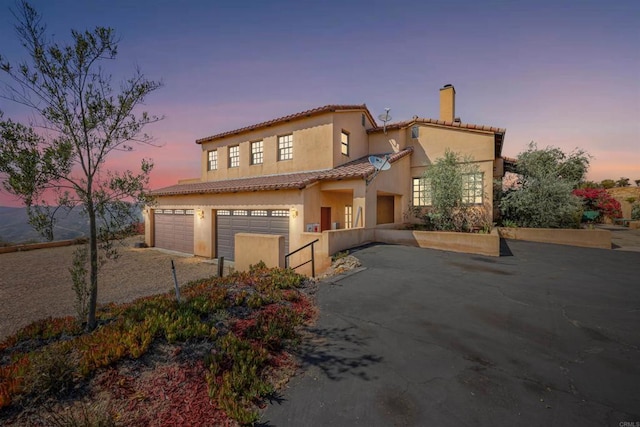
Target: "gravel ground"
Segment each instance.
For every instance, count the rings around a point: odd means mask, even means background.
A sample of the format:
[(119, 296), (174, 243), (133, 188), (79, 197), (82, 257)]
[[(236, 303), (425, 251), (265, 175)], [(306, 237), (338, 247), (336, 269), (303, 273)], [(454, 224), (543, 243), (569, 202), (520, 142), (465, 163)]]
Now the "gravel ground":
[[(0, 340), (32, 322), (49, 316), (56, 317), (76, 314), (74, 307), (75, 296), (69, 271), (75, 246), (64, 247), (0, 254)], [(125, 302), (141, 297), (173, 290), (174, 284), (171, 269), (171, 259), (174, 260), (178, 282), (181, 286), (192, 280), (209, 277), (216, 274), (217, 266), (204, 259), (151, 248), (133, 248), (134, 243), (140, 241), (139, 236), (124, 241), (124, 246), (119, 249), (121, 257), (115, 261), (108, 261), (100, 272), (98, 288), (98, 303)]]

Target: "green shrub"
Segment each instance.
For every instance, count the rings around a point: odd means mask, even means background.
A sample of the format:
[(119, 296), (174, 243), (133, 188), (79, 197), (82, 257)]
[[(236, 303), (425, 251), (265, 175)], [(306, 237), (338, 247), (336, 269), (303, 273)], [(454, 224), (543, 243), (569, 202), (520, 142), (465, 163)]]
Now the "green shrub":
[(67, 341), (57, 343), (53, 344), (31, 354), (29, 358), (29, 366), (25, 374), (24, 383), (25, 387), (24, 392), (32, 397), (32, 399), (39, 400), (47, 396), (57, 396), (69, 393), (73, 388), (77, 374), (77, 365), (73, 362), (71, 357), (72, 345)]
[(263, 377), (263, 371), (267, 364), (269, 354), (267, 350), (249, 342), (241, 339), (231, 333), (219, 340), (217, 352), (210, 357), (208, 361), (209, 371), (207, 377), (210, 396), (216, 399), (227, 414), (242, 424), (251, 424), (258, 420), (258, 414), (249, 408), (259, 398), (267, 395), (273, 392), (273, 388)]
[(583, 150), (577, 150), (567, 155), (558, 148), (549, 147), (544, 149), (538, 149), (535, 143), (531, 143), (526, 151), (518, 155), (516, 170), (518, 177), (517, 183), (503, 193), (499, 204), (503, 220), (509, 220), (521, 227), (544, 228), (578, 228), (580, 224), (582, 205), (581, 199), (572, 193), (582, 180), (589, 164), (589, 156)]
[(632, 205), (631, 215), (631, 219), (634, 220), (640, 220), (640, 202), (637, 202)]

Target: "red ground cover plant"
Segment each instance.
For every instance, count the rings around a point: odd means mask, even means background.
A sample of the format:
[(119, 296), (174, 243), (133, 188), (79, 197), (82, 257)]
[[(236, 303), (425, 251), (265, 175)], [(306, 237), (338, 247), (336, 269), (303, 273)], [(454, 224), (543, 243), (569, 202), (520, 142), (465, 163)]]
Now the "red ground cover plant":
[(264, 399), (282, 385), (293, 371), (294, 361), (287, 348), (300, 341), (300, 326), (315, 319), (315, 307), (303, 291), (304, 278), (290, 270), (268, 269), (261, 263), (246, 273), (238, 273), (222, 278), (203, 279), (183, 286), (180, 304), (171, 293), (148, 297), (124, 304), (110, 304), (100, 309), (98, 317), (100, 326), (89, 334), (71, 318), (47, 319), (28, 326), (0, 343), (0, 425), (141, 425), (154, 426), (177, 425), (228, 425), (251, 424), (259, 420), (257, 409), (263, 405)]
[(601, 213), (600, 218), (604, 216), (611, 218), (622, 218), (622, 212), (620, 203), (614, 198), (603, 188), (585, 188), (583, 189), (577, 189), (573, 191), (574, 194), (582, 199), (585, 206), (585, 210), (597, 211)]

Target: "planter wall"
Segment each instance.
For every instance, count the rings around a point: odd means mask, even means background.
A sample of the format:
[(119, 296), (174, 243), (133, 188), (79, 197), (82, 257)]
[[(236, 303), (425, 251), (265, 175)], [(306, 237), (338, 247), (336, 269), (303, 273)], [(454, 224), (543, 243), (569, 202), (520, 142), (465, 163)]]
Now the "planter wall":
[(378, 242), (411, 246), (465, 253), (479, 254), (490, 256), (500, 256), (500, 237), (496, 229), (489, 234), (433, 231), (395, 230), (375, 229), (374, 236), (374, 240)]
[(596, 248), (611, 249), (611, 232), (607, 230), (583, 229), (548, 229), (542, 228), (538, 229), (534, 228), (506, 228), (502, 227), (498, 229), (500, 237), (508, 239), (532, 241), (535, 242), (559, 244), (584, 247)]

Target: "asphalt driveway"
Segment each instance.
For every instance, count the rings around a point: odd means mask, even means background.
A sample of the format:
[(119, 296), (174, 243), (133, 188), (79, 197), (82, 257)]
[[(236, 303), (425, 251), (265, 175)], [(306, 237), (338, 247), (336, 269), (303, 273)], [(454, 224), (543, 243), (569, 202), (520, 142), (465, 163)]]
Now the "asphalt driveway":
[(509, 240), (502, 246), (506, 256), (494, 258), (391, 245), (374, 245), (355, 252), (365, 268), (360, 272), (322, 284), (318, 294), (321, 316), (313, 331), (313, 341), (300, 350), (304, 372), (292, 380), (280, 399), (267, 407), (261, 419), (264, 425), (277, 426), (603, 426), (640, 425), (640, 253), (580, 248)]

